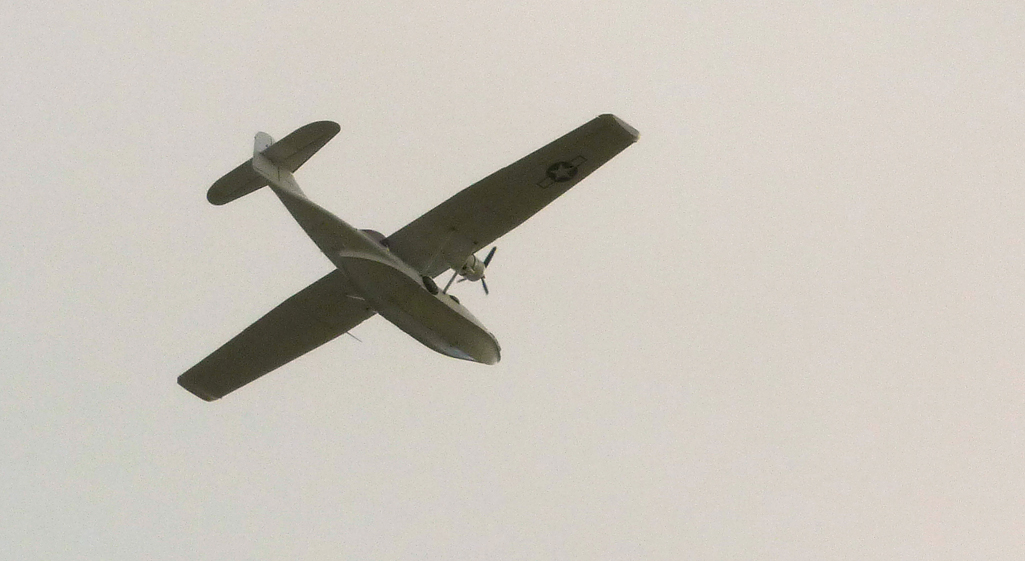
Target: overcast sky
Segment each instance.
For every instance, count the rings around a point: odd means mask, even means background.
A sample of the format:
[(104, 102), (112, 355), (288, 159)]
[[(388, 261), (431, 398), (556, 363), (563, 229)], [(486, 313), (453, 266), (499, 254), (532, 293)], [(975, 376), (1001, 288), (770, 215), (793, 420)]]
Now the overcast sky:
[[(551, 1), (438, 3), (433, 9), (388, 2), (9, 2), (0, 9), (0, 155), (4, 179), (0, 206), (0, 548), (9, 559), (1018, 559), (1025, 557), (1025, 240), (1025, 7), (1019, 2), (752, 3)], [(336, 120), (343, 130), (296, 175), (308, 196), (352, 224), (389, 233), (475, 181), (606, 111), (640, 129), (640, 141), (502, 240), (488, 275), (491, 296), (465, 282), (455, 292), (502, 342), (502, 362), (490, 367), (441, 357), (377, 317), (333, 342), (215, 403), (205, 403), (176, 385), (178, 375), (282, 300), (332, 269), (267, 189), (219, 208), (204, 199), (208, 185), (249, 156), (254, 132), (280, 137), (313, 120)]]

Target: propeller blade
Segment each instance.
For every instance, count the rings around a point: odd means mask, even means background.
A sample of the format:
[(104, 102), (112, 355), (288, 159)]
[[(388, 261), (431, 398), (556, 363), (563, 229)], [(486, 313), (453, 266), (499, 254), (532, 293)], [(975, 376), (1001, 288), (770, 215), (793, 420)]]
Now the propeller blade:
[(444, 289), (442, 292), (446, 294), (448, 290), (453, 283), (453, 282), (458, 274), (458, 272), (454, 271), (452, 276), (446, 284)]
[[(460, 277), (457, 281), (455, 277), (459, 275), (457, 270), (449, 280), (442, 292), (446, 293), (455, 280), (456, 284), (469, 280), (465, 277)], [(485, 269), (492, 259), (497, 249), (497, 246), (493, 246), (488, 253), (482, 262)], [(485, 293), (487, 295), (489, 294), (489, 290), (483, 276), (478, 280), (480, 280)]]

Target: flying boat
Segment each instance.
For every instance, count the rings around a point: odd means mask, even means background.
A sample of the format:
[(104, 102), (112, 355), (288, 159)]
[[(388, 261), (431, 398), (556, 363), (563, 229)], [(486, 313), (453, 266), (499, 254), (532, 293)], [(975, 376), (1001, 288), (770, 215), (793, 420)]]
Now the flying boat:
[[(516, 227), (639, 139), (638, 131), (614, 115), (604, 113), (531, 154), (468, 187), (387, 237), (374, 230), (355, 228), (307, 198), (292, 174), (339, 132), (341, 126), (329, 120), (307, 124), (276, 142), (264, 132), (256, 133), (252, 157), (216, 181), (208, 190), (207, 200), (219, 206), (268, 186), (335, 268), (266, 314), (177, 378), (180, 386), (206, 401), (214, 401), (347, 332), (374, 315), (380, 315), (425, 346), (444, 355), (484, 364), (498, 363), (501, 350), (496, 338), (449, 290), (455, 280), (479, 282), (487, 294), (486, 270), (496, 252), (493, 246), (481, 260), (476, 254)], [(450, 270), (452, 274), (442, 289), (434, 279)]]

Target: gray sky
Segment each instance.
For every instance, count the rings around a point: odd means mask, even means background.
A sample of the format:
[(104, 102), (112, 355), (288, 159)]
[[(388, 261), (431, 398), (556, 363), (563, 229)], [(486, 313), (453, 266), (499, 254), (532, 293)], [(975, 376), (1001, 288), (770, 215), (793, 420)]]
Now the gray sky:
[[(241, 3), (14, 2), (0, 8), (0, 151), (6, 186), (0, 192), (0, 373), (0, 544), (11, 559), (1021, 559), (1024, 527), (1025, 295), (1025, 10), (1020, 3), (798, 3), (588, 2), (452, 3), (428, 9), (388, 3)], [(258, 129), (279, 137), (312, 120), (336, 119), (343, 131), (296, 175), (309, 196), (354, 225), (391, 232), (457, 191), (603, 112), (614, 112), (642, 132), (642, 140), (504, 239), (488, 274), (491, 297), (465, 283), (456, 292), (502, 342), (503, 362), (489, 368), (438, 356), (380, 318), (308, 355), (218, 402), (206, 404), (175, 385), (175, 377), (273, 306), (331, 268), (267, 190), (219, 208), (204, 200), (208, 185), (247, 157)]]

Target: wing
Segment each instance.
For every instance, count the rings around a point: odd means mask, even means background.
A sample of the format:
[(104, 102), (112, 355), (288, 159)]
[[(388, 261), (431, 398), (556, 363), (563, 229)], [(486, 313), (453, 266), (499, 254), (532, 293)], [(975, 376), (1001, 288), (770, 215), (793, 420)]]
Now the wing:
[(606, 114), (598, 117), (511, 165), (498, 171), (460, 192), (388, 237), (390, 250), (423, 274), (433, 277), (452, 267), (458, 267), (469, 256), (523, 222), (638, 139), (637, 131), (614, 115)]
[(354, 293), (341, 271), (335, 270), (289, 298), (179, 377), (178, 384), (204, 400), (211, 401), (221, 397), (348, 331), (376, 313), (363, 301), (349, 296)]

